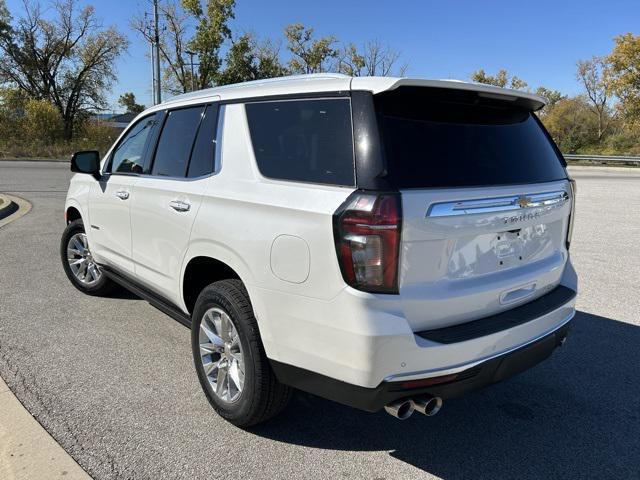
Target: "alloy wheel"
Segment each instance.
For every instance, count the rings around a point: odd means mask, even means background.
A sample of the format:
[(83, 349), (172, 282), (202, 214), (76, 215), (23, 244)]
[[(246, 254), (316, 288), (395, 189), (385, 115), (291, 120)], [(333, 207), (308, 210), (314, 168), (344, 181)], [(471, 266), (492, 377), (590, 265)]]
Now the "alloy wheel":
[(207, 310), (204, 314), (200, 325), (199, 336), (200, 358), (205, 375), (215, 395), (221, 400), (228, 403), (234, 403), (240, 396), (244, 387), (245, 372), (243, 352), (237, 330), (230, 317), (225, 311), (218, 307), (214, 307)]
[(67, 245), (67, 258), (71, 271), (77, 280), (84, 286), (91, 286), (95, 284), (100, 280), (102, 273), (99, 267), (94, 261), (88, 246), (87, 238), (85, 232), (80, 232), (71, 236)]

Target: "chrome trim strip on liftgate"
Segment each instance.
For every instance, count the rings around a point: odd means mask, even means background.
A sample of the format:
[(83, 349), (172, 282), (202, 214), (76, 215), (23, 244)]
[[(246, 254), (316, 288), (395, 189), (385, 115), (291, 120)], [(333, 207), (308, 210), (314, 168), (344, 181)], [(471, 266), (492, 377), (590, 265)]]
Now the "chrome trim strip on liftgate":
[(532, 208), (555, 208), (561, 206), (569, 200), (569, 195), (565, 190), (551, 192), (490, 198), (438, 203), (431, 205), (427, 213), (426, 217), (442, 217), (484, 213), (491, 213), (511, 211)]

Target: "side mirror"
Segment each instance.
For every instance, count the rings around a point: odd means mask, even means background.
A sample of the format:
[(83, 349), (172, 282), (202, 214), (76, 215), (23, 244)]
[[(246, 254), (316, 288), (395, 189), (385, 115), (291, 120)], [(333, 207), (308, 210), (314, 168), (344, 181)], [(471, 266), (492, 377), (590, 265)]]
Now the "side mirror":
[(81, 151), (73, 154), (71, 160), (71, 170), (72, 172), (89, 174), (98, 180), (101, 178), (100, 171), (100, 156), (98, 151)]

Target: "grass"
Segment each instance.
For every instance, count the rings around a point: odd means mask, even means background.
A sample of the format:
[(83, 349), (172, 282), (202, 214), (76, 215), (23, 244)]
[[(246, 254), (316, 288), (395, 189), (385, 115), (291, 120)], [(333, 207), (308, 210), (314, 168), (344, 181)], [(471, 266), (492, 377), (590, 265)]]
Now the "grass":
[(26, 138), (19, 131), (0, 139), (0, 159), (40, 159), (44, 160), (59, 159), (68, 160), (74, 152), (84, 150), (98, 150), (103, 156), (120, 134), (121, 130), (120, 130), (98, 122), (86, 124), (81, 131), (77, 133), (75, 138), (69, 141), (61, 139), (46, 141), (36, 138)]

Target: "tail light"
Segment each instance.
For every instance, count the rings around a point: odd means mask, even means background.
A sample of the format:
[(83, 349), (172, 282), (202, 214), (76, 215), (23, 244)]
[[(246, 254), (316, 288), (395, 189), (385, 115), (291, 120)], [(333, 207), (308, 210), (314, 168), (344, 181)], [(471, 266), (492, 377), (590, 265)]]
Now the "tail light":
[(566, 241), (566, 247), (568, 251), (571, 243), (574, 223), (575, 213), (575, 200), (577, 189), (576, 183), (574, 179), (569, 179), (571, 194), (570, 203), (571, 201), (571, 210), (569, 216)]
[(386, 193), (378, 194), (362, 192), (354, 192), (334, 214), (334, 234), (337, 254), (343, 277), (347, 284), (359, 290), (380, 293), (398, 293), (398, 271), (401, 224), (401, 206), (399, 193)]

